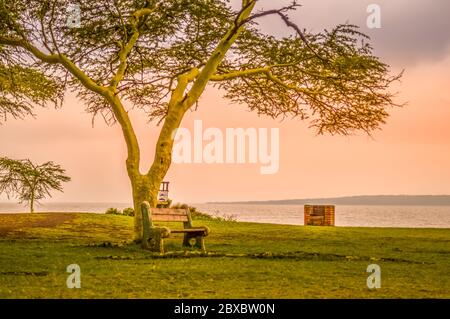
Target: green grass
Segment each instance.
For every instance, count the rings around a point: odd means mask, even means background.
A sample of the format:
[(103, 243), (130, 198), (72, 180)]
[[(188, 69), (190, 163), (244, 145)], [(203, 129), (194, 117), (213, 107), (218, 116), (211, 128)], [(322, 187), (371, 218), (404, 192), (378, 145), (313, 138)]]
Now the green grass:
[[(182, 252), (180, 236), (166, 241), (166, 256), (144, 251), (137, 245), (126, 243), (132, 235), (133, 218), (124, 216), (89, 214), (76, 214), (59, 225), (38, 224), (48, 218), (48, 214), (0, 216), (0, 298), (231, 298), (450, 298), (450, 229), (399, 229), (290, 226), (198, 220), (194, 224), (210, 226), (211, 234), (206, 240), (208, 255), (194, 251)], [(370, 291), (366, 285), (366, 267), (373, 262), (381, 266), (382, 288)], [(67, 289), (66, 284), (66, 267), (73, 262), (81, 266), (81, 289)]]

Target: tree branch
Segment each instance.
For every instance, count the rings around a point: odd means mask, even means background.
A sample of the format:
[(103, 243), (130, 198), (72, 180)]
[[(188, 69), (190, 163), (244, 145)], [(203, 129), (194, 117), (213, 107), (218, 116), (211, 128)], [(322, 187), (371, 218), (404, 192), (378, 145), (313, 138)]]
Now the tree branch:
[(252, 75), (261, 74), (265, 74), (270, 71), (270, 67), (266, 67), (262, 68), (259, 68), (243, 70), (234, 71), (227, 73), (219, 74), (215, 74), (211, 76), (210, 80), (216, 82), (231, 80), (237, 78), (247, 77)]
[(237, 78), (245, 78), (254, 75), (260, 74), (264, 76), (269, 80), (279, 85), (288, 90), (295, 91), (299, 93), (310, 94), (318, 93), (308, 89), (290, 85), (284, 82), (272, 73), (271, 70), (272, 68), (292, 65), (293, 64), (286, 64), (284, 65), (278, 65), (270, 66), (262, 68), (250, 69), (239, 71), (233, 71), (228, 73), (222, 74), (217, 74), (212, 76), (210, 80), (218, 82), (222, 81), (231, 80)]
[(133, 13), (133, 17), (137, 20), (136, 21), (140, 18), (146, 15), (149, 15), (155, 12), (162, 5), (163, 1), (158, 1), (153, 8), (143, 8), (138, 10)]
[[(143, 8), (138, 10), (133, 13), (130, 19), (130, 23), (133, 30), (133, 33), (129, 41), (124, 45), (123, 45), (119, 52), (119, 66), (117, 71), (110, 83), (110, 88), (116, 90), (118, 85), (123, 78), (126, 71), (127, 65), (127, 60), (128, 56), (138, 40), (140, 35), (138, 25), (139, 19), (147, 15), (149, 15), (157, 11), (158, 8), (162, 5), (162, 1), (160, 1), (152, 8)], [(127, 36), (125, 32), (125, 37)]]
[(194, 83), (184, 99), (184, 104), (183, 108), (185, 112), (195, 103), (203, 92), (212, 76), (216, 73), (218, 67), (223, 60), (226, 54), (241, 32), (243, 26), (242, 22), (250, 15), (256, 4), (257, 0), (244, 0), (242, 9), (241, 9), (229, 30), (228, 30), (219, 43), (202, 69)]
[(85, 73), (74, 64), (68, 57), (63, 54), (46, 54), (25, 40), (0, 36), (0, 44), (18, 47), (25, 49), (38, 59), (46, 63), (53, 64), (60, 64), (64, 67), (89, 90), (97, 93), (104, 97), (109, 101), (115, 116), (122, 128), (128, 149), (128, 160), (131, 167), (138, 169), (139, 157), (139, 149), (137, 139), (128, 115), (119, 98), (113, 94), (113, 90), (97, 84)]
[(328, 61), (320, 56), (311, 46), (309, 42), (306, 37), (301, 30), (296, 24), (292, 22), (286, 14), (286, 12), (293, 10), (293, 11), (302, 6), (295, 1), (291, 5), (278, 9), (263, 11), (252, 15), (240, 23), (243, 25), (258, 18), (264, 17), (270, 15), (279, 15), (286, 25), (291, 28), (294, 29), (300, 38), (305, 44), (310, 51), (314, 53), (315, 56), (324, 62)]
[(295, 63), (287, 63), (283, 64), (278, 64), (259, 68), (242, 70), (237, 70), (231, 71), (227, 73), (215, 74), (211, 76), (210, 80), (216, 82), (230, 80), (236, 78), (246, 77), (249, 76), (257, 74), (267, 74), (267, 72), (271, 73), (269, 72), (274, 68), (278, 68), (285, 67), (294, 66), (297, 64)]
[(8, 37), (0, 36), (0, 44), (17, 47), (21, 47), (29, 52), (35, 57), (43, 62), (51, 64), (61, 64), (76, 78), (88, 89), (94, 92), (104, 95), (106, 92), (106, 88), (95, 83), (89, 76), (76, 66), (68, 57), (63, 54), (47, 54), (43, 52), (33, 45), (24, 39), (17, 39)]
[(136, 28), (132, 36), (126, 45), (122, 47), (119, 53), (119, 62), (120, 60), (119, 66), (116, 73), (112, 79), (110, 83), (110, 87), (114, 90), (116, 90), (117, 86), (123, 78), (127, 67), (127, 59), (132, 49), (136, 43), (139, 37), (139, 32)]
[(106, 97), (112, 108), (115, 117), (121, 126), (123, 135), (125, 139), (127, 147), (127, 166), (128, 174), (137, 175), (139, 174), (140, 150), (137, 138), (130, 119), (126, 110), (121, 101), (117, 95), (115, 95), (113, 91), (109, 89), (105, 97)]

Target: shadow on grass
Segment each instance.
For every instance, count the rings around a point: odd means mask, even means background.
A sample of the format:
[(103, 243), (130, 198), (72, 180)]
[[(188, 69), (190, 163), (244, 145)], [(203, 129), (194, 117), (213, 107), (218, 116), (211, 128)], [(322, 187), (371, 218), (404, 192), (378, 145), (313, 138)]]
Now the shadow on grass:
[[(120, 256), (116, 255), (98, 256), (94, 258), (102, 260), (128, 260), (151, 259), (165, 259), (188, 258), (239, 258), (262, 259), (274, 259), (278, 260), (283, 259), (293, 260), (324, 261), (358, 261), (381, 262), (389, 262), (411, 264), (434, 264), (430, 262), (419, 262), (397, 258), (379, 258), (364, 256), (350, 256), (328, 253), (313, 253), (301, 251), (288, 252), (284, 253), (262, 252), (264, 253), (233, 253), (211, 252), (204, 252), (193, 250), (186, 250), (182, 251), (171, 251), (164, 253), (147, 252), (144, 256), (135, 257), (131, 256)], [(114, 247), (114, 244), (108, 243), (97, 245), (95, 247)]]

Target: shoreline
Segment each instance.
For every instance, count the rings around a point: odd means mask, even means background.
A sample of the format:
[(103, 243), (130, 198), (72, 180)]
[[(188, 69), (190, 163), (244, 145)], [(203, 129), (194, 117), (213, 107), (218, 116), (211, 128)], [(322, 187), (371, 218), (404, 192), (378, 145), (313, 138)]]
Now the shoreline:
[[(249, 221), (237, 220), (231, 222), (235, 223), (244, 224), (251, 224), (268, 225), (277, 226), (310, 227), (320, 229), (326, 228), (353, 229), (380, 229), (403, 230), (412, 230), (416, 229), (425, 230), (450, 230), (450, 225), (447, 227), (410, 227), (388, 226), (350, 226), (346, 225), (324, 226), (306, 226), (302, 224), (288, 224), (280, 222), (278, 223), (274, 222), (254, 221)], [(21, 216), (35, 216), (51, 214), (78, 215), (78, 214), (89, 215), (102, 215), (109, 216), (103, 212), (36, 212), (32, 213), (26, 212), (0, 212), (0, 216), (16, 215)], [(133, 218), (130, 216), (123, 216), (128, 217)]]

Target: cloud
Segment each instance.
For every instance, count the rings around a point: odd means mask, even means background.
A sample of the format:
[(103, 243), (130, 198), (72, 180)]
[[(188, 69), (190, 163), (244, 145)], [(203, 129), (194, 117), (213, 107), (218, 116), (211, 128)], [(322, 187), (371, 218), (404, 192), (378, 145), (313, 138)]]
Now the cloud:
[[(303, 28), (317, 33), (325, 28), (330, 29), (335, 25), (348, 22), (360, 26), (362, 31), (371, 36), (376, 54), (386, 59), (390, 63), (402, 68), (425, 61), (434, 61), (443, 59), (449, 52), (450, 44), (450, 20), (447, 16), (450, 12), (450, 0), (432, 0), (428, 1), (420, 0), (362, 0), (358, 1), (352, 0), (299, 0), (303, 7), (294, 13), (290, 13), (291, 19)], [(262, 28), (266, 31), (281, 36), (288, 35), (289, 29), (275, 16), (261, 20)], [(381, 8), (382, 29), (369, 29), (366, 25), (368, 15), (367, 8), (371, 4), (378, 4)], [(265, 9), (278, 8), (291, 2), (287, 0), (280, 1), (266, 0), (259, 0), (258, 9)], [(232, 4), (237, 5), (239, 1), (235, 0)]]

